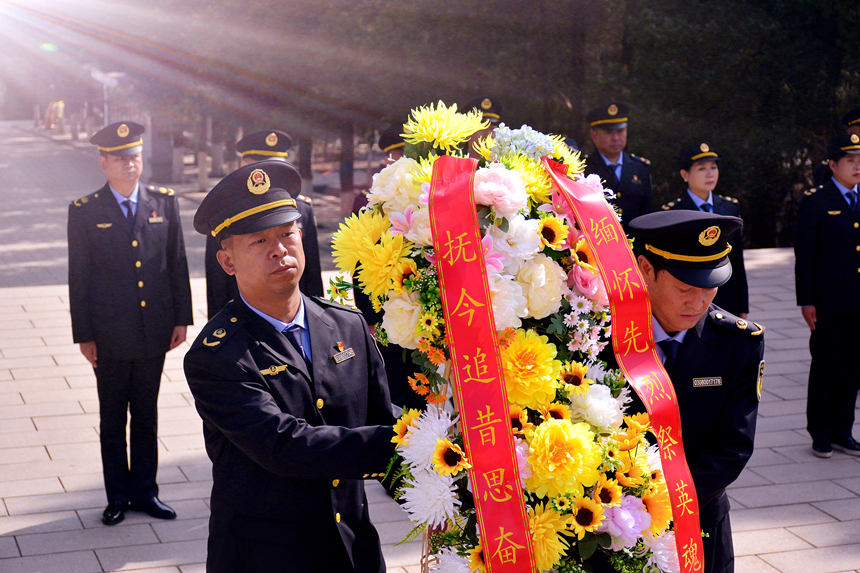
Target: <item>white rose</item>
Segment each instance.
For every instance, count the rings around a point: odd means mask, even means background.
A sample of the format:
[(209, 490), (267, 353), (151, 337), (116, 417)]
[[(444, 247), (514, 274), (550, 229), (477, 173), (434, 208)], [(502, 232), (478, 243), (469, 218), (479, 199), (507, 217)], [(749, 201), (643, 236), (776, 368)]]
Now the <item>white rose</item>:
[(411, 227), (405, 235), (406, 239), (418, 246), (432, 246), (432, 234), (430, 221), (429, 208), (420, 208), (413, 210), (412, 215)]
[(403, 293), (391, 296), (383, 305), (383, 315), (382, 324), (390, 342), (411, 349), (417, 349), (419, 338), (416, 334), (416, 328), (418, 324), (421, 311), (421, 306), (417, 294), (410, 292)]
[(393, 163), (387, 166), (381, 171), (373, 176), (373, 183), (367, 197), (369, 207), (382, 202), (383, 210), (386, 214), (393, 212), (403, 213), (409, 205), (417, 205), (421, 190), (421, 186), (415, 183), (413, 174), (418, 165), (412, 158), (402, 157)]
[(619, 428), (623, 420), (623, 404), (612, 396), (610, 388), (601, 384), (591, 384), (585, 396), (571, 395), (571, 421), (576, 422), (585, 421), (598, 428), (604, 429)]
[(501, 331), (507, 328), (519, 328), (522, 323), (520, 319), (528, 315), (527, 302), (520, 284), (507, 275), (494, 275), (488, 276), (496, 330)]
[(495, 250), (503, 255), (504, 272), (511, 274), (516, 274), (523, 262), (531, 258), (541, 250), (541, 239), (539, 233), (539, 221), (535, 219), (526, 219), (519, 214), (509, 219), (508, 231), (504, 232), (497, 227), (492, 226), (487, 229), (492, 238)]
[(561, 267), (551, 258), (543, 254), (539, 254), (531, 260), (527, 262), (521, 267), (516, 276), (516, 280), (520, 283), (527, 299), (529, 315), (540, 320), (558, 311), (561, 305), (562, 296), (567, 292), (566, 281), (566, 275)]

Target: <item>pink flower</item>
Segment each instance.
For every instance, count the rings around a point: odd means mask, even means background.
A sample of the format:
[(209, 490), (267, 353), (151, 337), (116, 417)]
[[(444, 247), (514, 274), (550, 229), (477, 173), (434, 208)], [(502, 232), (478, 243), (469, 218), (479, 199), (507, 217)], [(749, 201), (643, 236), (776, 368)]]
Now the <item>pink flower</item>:
[(523, 488), (527, 487), (526, 486), (524, 481), (532, 477), (532, 470), (528, 462), (528, 458), (530, 454), (528, 443), (524, 440), (515, 438), (515, 450), (519, 474)]
[(474, 177), (474, 196), (477, 204), (491, 206), (499, 217), (510, 218), (519, 211), (526, 208), (528, 203), (528, 196), (521, 176), (514, 170), (508, 170), (503, 164), (493, 164), (488, 167), (477, 170)]
[(641, 500), (634, 496), (623, 496), (620, 506), (605, 508), (605, 517), (603, 522), (596, 531), (609, 533), (612, 539), (611, 550), (618, 551), (623, 547), (632, 548), (644, 531), (650, 526), (651, 518)]
[(390, 232), (394, 234), (399, 234), (406, 235), (412, 227), (412, 219), (413, 205), (408, 205), (403, 213), (391, 212), (388, 217), (391, 224)]
[(491, 271), (497, 274), (501, 273), (504, 265), (504, 256), (503, 254), (493, 250), (493, 238), (488, 234), (482, 238), (482, 244), (486, 268), (488, 275)]
[(608, 297), (601, 278), (596, 274), (580, 265), (575, 265), (568, 274), (568, 285), (590, 300), (595, 303), (595, 307), (598, 308), (608, 305)]

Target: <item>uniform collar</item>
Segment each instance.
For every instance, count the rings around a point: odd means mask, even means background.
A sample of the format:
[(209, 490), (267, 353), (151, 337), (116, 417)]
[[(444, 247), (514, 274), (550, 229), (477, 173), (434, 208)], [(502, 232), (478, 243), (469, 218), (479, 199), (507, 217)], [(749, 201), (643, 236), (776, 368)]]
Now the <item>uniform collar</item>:
[(623, 164), (624, 151), (620, 153), (618, 161), (614, 164), (610, 162), (610, 160), (598, 150), (597, 152), (607, 166), (613, 166), (611, 165), (622, 166)]
[(856, 184), (853, 188), (846, 187), (836, 180), (834, 176), (830, 178), (836, 187), (849, 203), (850, 205), (851, 201), (849, 198), (849, 194), (853, 193), (857, 194), (857, 188)]
[(689, 330), (684, 330), (677, 333), (673, 336), (669, 336), (659, 323), (657, 319), (652, 316), (652, 326), (655, 343), (658, 343), (664, 340), (672, 339), (677, 341), (682, 344), (688, 331)]
[(275, 328), (278, 332), (282, 332), (290, 326), (293, 325), (298, 325), (303, 331), (307, 331), (307, 324), (305, 314), (305, 309), (303, 299), (300, 299), (300, 306), (292, 322), (286, 323), (263, 312), (251, 305), (240, 293), (240, 297), (247, 307)]
[(701, 206), (705, 203), (710, 204), (712, 208), (714, 207), (713, 194), (714, 193), (710, 192), (709, 193), (707, 200), (702, 200), (699, 196), (694, 193), (688, 188), (687, 193), (698, 209), (701, 210)]
[(125, 197), (118, 192), (108, 183), (108, 187), (117, 203), (120, 207), (124, 201), (129, 200), (134, 206), (138, 203), (140, 184), (137, 185), (134, 190), (129, 196), (130, 197)]

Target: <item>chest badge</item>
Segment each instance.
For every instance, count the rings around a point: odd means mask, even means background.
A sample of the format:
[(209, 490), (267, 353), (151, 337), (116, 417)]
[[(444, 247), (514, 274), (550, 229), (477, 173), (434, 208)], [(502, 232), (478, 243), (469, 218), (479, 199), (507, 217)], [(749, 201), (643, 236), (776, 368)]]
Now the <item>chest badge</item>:
[(332, 356), (336, 364), (339, 364), (349, 359), (354, 358), (356, 354), (353, 348), (345, 348), (344, 342), (338, 341), (336, 344), (338, 352)]
[(638, 184), (642, 182), (637, 174), (633, 174), (632, 177), (632, 183)]
[(152, 224), (157, 223), (163, 223), (164, 219), (163, 216), (159, 216), (154, 210), (151, 215), (148, 219), (148, 223)]
[(267, 376), (274, 376), (286, 370), (289, 367), (285, 364), (283, 365), (274, 365), (266, 369), (261, 370), (260, 373)]
[(721, 387), (723, 384), (721, 377), (706, 377), (702, 378), (693, 378), (692, 382), (693, 388), (700, 388)]
[(96, 226), (100, 229), (108, 229), (112, 227), (112, 223), (97, 223)]

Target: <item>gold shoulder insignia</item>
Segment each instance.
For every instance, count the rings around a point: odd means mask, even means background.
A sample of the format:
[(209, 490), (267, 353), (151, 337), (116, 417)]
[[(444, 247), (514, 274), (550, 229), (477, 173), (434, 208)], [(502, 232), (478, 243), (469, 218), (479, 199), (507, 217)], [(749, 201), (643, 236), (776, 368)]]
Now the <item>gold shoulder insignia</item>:
[(211, 347), (215, 347), (221, 344), (220, 340), (209, 342), (207, 337), (204, 337), (203, 341), (202, 342), (204, 346)]
[(765, 370), (765, 361), (761, 359), (759, 366), (757, 381), (757, 397), (760, 402), (762, 396), (763, 382), (763, 378)]
[(174, 189), (162, 186), (147, 185), (147, 190), (153, 192), (157, 192), (168, 196), (172, 196), (176, 193)]
[(668, 204), (665, 204), (661, 206), (661, 209), (666, 211), (670, 210), (670, 206), (669, 208)]
[(78, 200), (77, 199), (72, 203), (77, 207), (81, 207), (82, 205), (82, 203)]
[(750, 331), (750, 335), (754, 336), (758, 336), (762, 334), (764, 331), (764, 327), (761, 325), (755, 322), (752, 323), (756, 329), (755, 331)]
[(814, 188), (804, 191), (804, 195), (806, 196), (810, 196), (814, 194), (818, 191), (818, 187)]
[(303, 201), (309, 204), (312, 204), (312, 198), (309, 197), (302, 194), (299, 194), (297, 197), (298, 199)]

